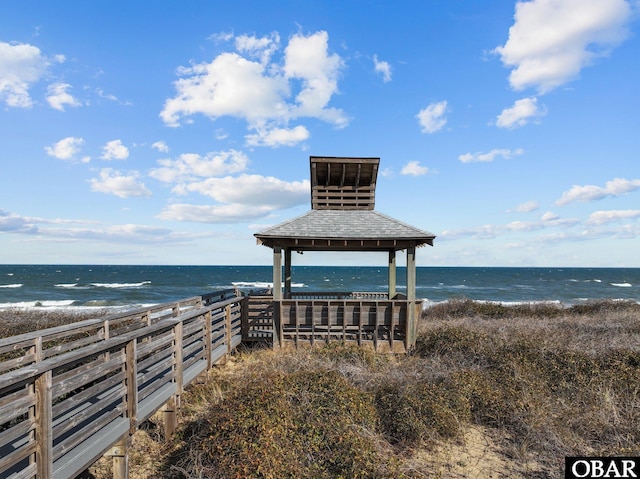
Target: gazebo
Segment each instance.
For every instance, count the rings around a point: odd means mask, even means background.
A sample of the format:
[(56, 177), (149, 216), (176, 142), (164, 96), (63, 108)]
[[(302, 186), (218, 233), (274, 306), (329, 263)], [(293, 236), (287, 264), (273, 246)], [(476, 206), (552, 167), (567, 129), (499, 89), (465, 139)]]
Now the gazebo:
[[(375, 191), (380, 158), (316, 157), (310, 156), (311, 189), (311, 210), (300, 216), (268, 228), (255, 234), (258, 243), (273, 249), (274, 346), (289, 339), (295, 342), (337, 339), (362, 341), (372, 341), (376, 348), (388, 344), (392, 350), (398, 349), (399, 342), (405, 350), (414, 345), (416, 320), (422, 302), (416, 299), (416, 248), (427, 244), (432, 246), (435, 235), (375, 211)], [(388, 252), (388, 293), (292, 293), (292, 266), (291, 259), (293, 251)], [(396, 292), (396, 252), (406, 250), (406, 296)], [(282, 270), (284, 258), (284, 289)]]

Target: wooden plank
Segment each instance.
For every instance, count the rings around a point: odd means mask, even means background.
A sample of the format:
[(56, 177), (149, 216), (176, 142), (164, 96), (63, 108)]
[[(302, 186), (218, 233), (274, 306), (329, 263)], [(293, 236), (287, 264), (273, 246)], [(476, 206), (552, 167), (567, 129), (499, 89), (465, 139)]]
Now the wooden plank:
[(53, 471), (53, 479), (66, 479), (74, 477), (86, 469), (105, 453), (108, 449), (125, 435), (128, 435), (128, 422), (126, 418), (117, 418), (109, 424), (87, 438), (88, 439), (57, 459), (54, 464)]
[(36, 398), (34, 394), (25, 393), (25, 390), (20, 390), (4, 397), (0, 398), (0, 418), (3, 423), (7, 423), (19, 416), (28, 412), (30, 407), (34, 406)]
[(35, 422), (26, 420), (2, 432), (2, 444), (0, 444), (0, 451), (2, 451), (2, 455), (0, 455), (0, 471), (4, 470), (23, 459), (28, 457), (35, 452), (35, 442), (31, 434), (35, 426)]
[[(0, 471), (5, 471), (23, 460), (28, 459), (31, 455), (35, 454), (36, 448), (35, 442), (26, 443), (26, 446), (6, 454), (0, 457)], [(32, 471), (33, 476), (9, 476), (12, 479), (15, 477), (34, 477), (37, 469), (37, 464), (33, 463), (29, 470)], [(7, 476), (2, 476), (3, 478)]]
[(173, 346), (173, 337), (168, 331), (163, 334), (154, 336), (153, 339), (142, 344), (139, 344), (137, 348), (137, 353), (138, 357), (143, 358), (149, 355), (156, 354), (156, 352), (163, 350), (169, 346)]
[(175, 367), (174, 369), (175, 359), (171, 356), (166, 356), (161, 361), (157, 361), (143, 369), (138, 368), (136, 379), (138, 386), (152, 382), (156, 382), (162, 378), (166, 378), (168, 374), (172, 379), (175, 375)]
[(120, 390), (120, 386), (125, 385), (125, 375), (121, 371), (119, 374), (108, 378), (86, 389), (55, 404), (52, 409), (53, 419), (53, 427), (57, 432), (56, 426), (61, 422), (65, 422), (76, 416), (81, 411), (97, 401), (102, 400), (104, 396), (112, 394), (116, 390)]
[(53, 380), (52, 396), (56, 398), (80, 387), (100, 379), (112, 372), (119, 370), (122, 366), (124, 357), (116, 356), (114, 358), (104, 362), (96, 361), (87, 364), (75, 369), (68, 371), (61, 375), (56, 375)]
[(85, 423), (84, 427), (75, 431), (75, 433), (64, 438), (65, 439), (54, 446), (54, 456), (56, 459), (63, 456), (75, 448), (81, 445), (94, 435), (117, 419), (124, 417), (126, 409), (125, 404), (119, 404), (116, 408), (107, 410), (103, 412), (96, 421)]
[(43, 357), (47, 358), (59, 355), (63, 353), (81, 348), (87, 345), (93, 344), (105, 340), (96, 334), (96, 335), (86, 337), (75, 340), (76, 341), (65, 342), (54, 347), (46, 348), (43, 352)]
[(188, 366), (185, 366), (183, 377), (184, 385), (187, 385), (194, 381), (200, 374), (207, 370), (207, 363), (205, 359), (201, 358)]
[[(54, 446), (54, 457), (58, 457), (66, 451), (85, 439), (83, 433), (89, 425), (92, 432), (95, 427), (101, 427), (126, 411), (126, 404), (123, 402), (114, 405), (118, 399), (125, 397), (126, 392), (126, 388), (123, 384), (119, 387), (112, 388), (108, 393), (97, 396), (93, 396), (94, 401), (84, 402), (81, 409), (75, 409), (69, 412), (61, 422), (59, 419), (53, 427), (54, 437), (61, 437), (70, 430), (74, 432), (64, 441), (59, 443)], [(103, 414), (97, 415), (98, 412)], [(90, 423), (86, 422), (91, 419)]]
[(160, 409), (162, 405), (168, 401), (176, 392), (176, 384), (172, 382), (163, 385), (138, 403), (137, 416), (139, 423), (143, 422)]

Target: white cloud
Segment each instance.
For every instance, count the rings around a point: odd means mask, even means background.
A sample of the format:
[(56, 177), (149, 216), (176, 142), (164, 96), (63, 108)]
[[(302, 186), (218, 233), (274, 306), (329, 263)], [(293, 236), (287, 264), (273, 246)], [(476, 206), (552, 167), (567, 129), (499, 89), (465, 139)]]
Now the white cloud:
[(263, 217), (270, 213), (271, 208), (265, 207), (234, 204), (228, 205), (204, 205), (182, 204), (171, 204), (164, 209), (158, 216), (159, 219), (171, 221), (182, 221), (206, 223), (216, 223), (221, 224), (240, 223)]
[(121, 140), (113, 140), (106, 143), (103, 147), (103, 155), (100, 157), (105, 160), (126, 160), (129, 156), (129, 151), (127, 147), (123, 145)]
[(273, 55), (280, 47), (280, 38), (278, 32), (274, 32), (268, 37), (263, 37), (259, 38), (254, 36), (242, 35), (235, 38), (235, 47), (238, 52), (245, 53), (249, 56), (254, 58), (258, 58), (262, 64), (267, 64)]
[(512, 210), (508, 210), (508, 212), (514, 212), (525, 213), (532, 212), (538, 209), (539, 208), (539, 204), (535, 201), (529, 201), (518, 205)]
[(56, 158), (63, 160), (72, 160), (76, 154), (77, 154), (81, 151), (81, 147), (84, 143), (84, 139), (77, 137), (67, 137), (50, 146), (44, 148), (47, 154)]
[(160, 116), (167, 125), (177, 127), (181, 118), (201, 113), (213, 119), (225, 115), (243, 118), (252, 125), (273, 118), (286, 118), (287, 108), (282, 98), (288, 94), (288, 86), (283, 76), (268, 76), (264, 65), (246, 59), (235, 53), (223, 53), (215, 58), (211, 63), (203, 63), (179, 69), (182, 78), (175, 82), (177, 96), (166, 101)]
[(516, 101), (512, 107), (504, 109), (497, 118), (496, 125), (501, 128), (505, 128), (510, 129), (526, 125), (530, 119), (540, 117), (546, 115), (546, 108), (538, 106), (537, 99), (536, 97), (528, 97)]
[(597, 211), (592, 213), (588, 218), (587, 223), (593, 225), (599, 225), (612, 222), (630, 219), (640, 218), (640, 210), (608, 210), (606, 211)]
[(143, 183), (138, 181), (139, 175), (137, 172), (131, 172), (127, 175), (119, 172), (110, 168), (105, 168), (100, 171), (99, 178), (89, 180), (92, 191), (115, 195), (121, 198), (125, 198), (141, 196), (151, 196), (151, 192), (147, 189)]
[(440, 101), (442, 102), (433, 103), (421, 110), (416, 116), (421, 127), (421, 131), (424, 133), (434, 133), (442, 129), (448, 120), (444, 116), (447, 109), (447, 101)]
[(385, 61), (379, 61), (377, 55), (374, 55), (373, 59), (374, 63), (374, 67), (376, 72), (381, 74), (385, 83), (390, 82), (392, 78), (391, 67), (389, 63)]
[(81, 103), (66, 91), (72, 86), (65, 83), (55, 83), (48, 86), (47, 91), (48, 92), (47, 101), (51, 107), (60, 111), (64, 111), (65, 105), (73, 107), (77, 107), (81, 106)]
[(38, 228), (32, 223), (34, 222), (29, 219), (0, 209), (0, 232), (24, 233), (29, 234), (34, 234), (38, 232)]
[(544, 213), (539, 221), (523, 222), (525, 221), (515, 221), (505, 224), (489, 224), (465, 229), (451, 230), (444, 230), (438, 237), (442, 239), (459, 239), (463, 238), (480, 239), (493, 239), (506, 234), (554, 228), (572, 228), (581, 222), (575, 218), (563, 218), (551, 212)]
[(197, 178), (208, 177), (221, 176), (229, 174), (242, 172), (246, 170), (249, 160), (245, 154), (239, 151), (233, 150), (218, 152), (212, 152), (204, 156), (189, 153), (180, 155), (176, 160), (163, 159), (157, 161), (161, 167), (151, 170), (149, 176), (166, 183), (173, 183), (189, 181)]
[(326, 31), (320, 31), (308, 36), (297, 34), (290, 38), (289, 43), (285, 49), (285, 57), (284, 72), (287, 79), (301, 79), (302, 87), (296, 97), (297, 105), (293, 107), (291, 114), (294, 117), (304, 116), (318, 118), (333, 124), (338, 127), (344, 127), (349, 122), (340, 109), (326, 108), (331, 98), (338, 90), (338, 78), (344, 63), (340, 56), (336, 54), (328, 54), (328, 35)]
[(513, 150), (507, 149), (494, 149), (486, 153), (467, 153), (459, 156), (459, 160), (464, 163), (479, 162), (491, 162), (500, 157), (504, 159), (510, 159), (516, 156), (522, 155), (525, 151), (522, 149), (517, 149)]
[[(194, 237), (183, 233), (174, 233), (170, 229), (134, 224), (112, 225), (100, 226), (98, 222), (94, 221), (67, 219), (49, 219), (37, 217), (26, 217), (0, 210), (0, 231), (31, 235), (37, 235), (37, 240), (45, 240), (49, 238), (71, 240), (91, 240), (140, 244), (141, 243), (182, 243)], [(85, 225), (94, 225), (89, 228)], [(52, 227), (48, 225), (55, 225), (58, 227)]]
[(410, 161), (401, 169), (401, 174), (406, 175), (419, 176), (427, 174), (431, 172), (429, 168), (425, 166), (420, 165), (420, 161)]
[(627, 26), (632, 14), (631, 3), (624, 0), (534, 0), (516, 2), (515, 22), (509, 30), (509, 37), (505, 45), (496, 47), (494, 52), (500, 55), (502, 62), (512, 69), (509, 78), (510, 84), (515, 91), (534, 86), (541, 94), (547, 92), (576, 78), (584, 67), (590, 65), (595, 59), (606, 55), (627, 37)]
[[(183, 119), (201, 113), (213, 120), (222, 116), (231, 116), (244, 119), (249, 129), (258, 133), (247, 138), (277, 138), (279, 134), (269, 135), (270, 130), (287, 130), (289, 120), (305, 117), (321, 119), (338, 127), (346, 126), (348, 120), (342, 111), (327, 105), (338, 89), (338, 78), (343, 65), (342, 59), (336, 54), (330, 54), (328, 50), (328, 34), (322, 31), (307, 36), (298, 34), (290, 38), (282, 59), (278, 61), (270, 59), (279, 47), (277, 34), (263, 38), (240, 36), (236, 38), (236, 49), (247, 55), (249, 59), (237, 53), (226, 52), (219, 55), (211, 62), (179, 68), (178, 72), (181, 77), (175, 84), (177, 95), (166, 100), (160, 116), (167, 125), (177, 127)], [(292, 136), (286, 135), (286, 145), (292, 140)], [(254, 61), (249, 58), (258, 56), (260, 61)], [(272, 142), (268, 146), (278, 146)], [(294, 129), (298, 135), (301, 130)], [(295, 93), (295, 100), (290, 100)]]
[(165, 153), (169, 152), (169, 148), (165, 142), (163, 141), (157, 141), (152, 144), (151, 147), (159, 152), (164, 153)]
[(310, 135), (309, 131), (303, 126), (299, 125), (291, 129), (283, 128), (275, 128), (264, 130), (259, 128), (255, 134), (246, 135), (247, 144), (251, 146), (268, 146), (272, 147), (283, 146), (293, 146), (308, 139)]
[(195, 192), (212, 198), (222, 203), (249, 205), (272, 210), (292, 207), (308, 201), (310, 193), (310, 184), (308, 180), (293, 182), (287, 182), (274, 177), (266, 177), (259, 175), (240, 175), (239, 177), (209, 178), (203, 181), (180, 185), (173, 190), (177, 193)]
[(585, 202), (599, 200), (611, 196), (619, 196), (640, 189), (640, 179), (630, 180), (622, 178), (616, 178), (607, 182), (604, 187), (592, 185), (587, 185), (583, 186), (575, 185), (569, 190), (563, 193), (560, 199), (556, 201), (556, 205), (560, 206), (575, 202)]
[(39, 48), (28, 44), (12, 44), (0, 42), (0, 101), (4, 101), (8, 107), (30, 108), (33, 103), (29, 93), (30, 85), (40, 80), (46, 71), (49, 64), (47, 58), (43, 56)]

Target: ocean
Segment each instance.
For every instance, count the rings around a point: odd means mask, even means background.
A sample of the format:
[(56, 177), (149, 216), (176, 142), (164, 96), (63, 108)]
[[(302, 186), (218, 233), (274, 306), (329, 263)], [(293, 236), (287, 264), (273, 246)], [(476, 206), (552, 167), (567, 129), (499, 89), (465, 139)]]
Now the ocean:
[[(168, 302), (227, 288), (238, 288), (246, 292), (271, 286), (272, 266), (174, 266), (94, 265), (0, 265), (0, 308), (105, 308), (123, 309)], [(520, 268), (498, 267), (417, 267), (417, 297), (425, 300), (426, 306), (457, 298), (462, 298), (511, 304), (527, 302), (554, 302), (567, 305), (602, 299), (629, 300), (640, 302), (640, 268)], [(293, 291), (358, 291), (375, 292), (387, 290), (387, 267), (315, 266), (294, 266), (292, 277)], [(398, 291), (406, 290), (405, 269), (398, 269)]]

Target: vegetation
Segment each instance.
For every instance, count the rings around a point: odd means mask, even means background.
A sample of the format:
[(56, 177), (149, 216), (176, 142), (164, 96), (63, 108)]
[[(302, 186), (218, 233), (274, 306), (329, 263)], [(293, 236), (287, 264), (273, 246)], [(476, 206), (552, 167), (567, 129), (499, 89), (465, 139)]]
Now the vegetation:
[(104, 308), (89, 310), (82, 309), (76, 313), (69, 309), (7, 308), (5, 309), (0, 309), (0, 338), (18, 335), (36, 330), (51, 328), (83, 320), (106, 316), (109, 310)]
[[(333, 478), (512, 477), (543, 478), (562, 477), (565, 455), (640, 455), (640, 304), (606, 301), (565, 308), (553, 304), (509, 306), (455, 299), (424, 311), (414, 353), (403, 356), (380, 354), (353, 345), (336, 343), (297, 351), (243, 350), (230, 359), (226, 366), (212, 370), (206, 380), (189, 388), (183, 399), (179, 431), (166, 442), (153, 419), (134, 438), (131, 477), (204, 478)], [(108, 477), (109, 461), (104, 461), (92, 468), (93, 477)]]

